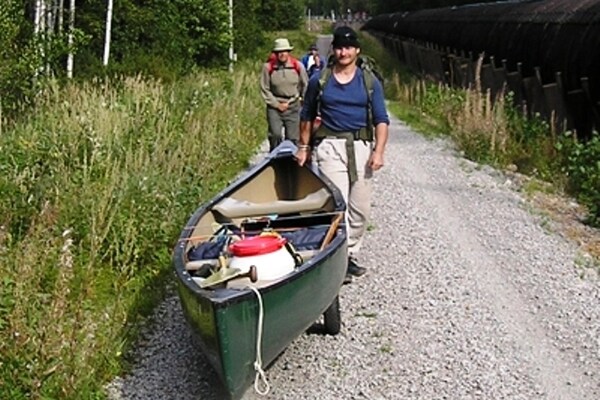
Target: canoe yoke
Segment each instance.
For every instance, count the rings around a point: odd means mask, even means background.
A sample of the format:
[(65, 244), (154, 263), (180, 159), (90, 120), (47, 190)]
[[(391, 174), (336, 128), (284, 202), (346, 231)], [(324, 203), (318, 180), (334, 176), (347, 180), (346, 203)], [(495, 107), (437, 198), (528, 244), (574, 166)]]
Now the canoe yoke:
[(331, 198), (330, 194), (324, 187), (319, 190), (309, 194), (302, 199), (294, 200), (279, 200), (261, 203), (257, 203), (244, 200), (240, 200), (230, 197), (225, 198), (212, 208), (224, 217), (230, 219), (245, 217), (252, 217), (276, 214), (280, 215), (293, 213), (312, 212), (318, 211), (323, 209)]

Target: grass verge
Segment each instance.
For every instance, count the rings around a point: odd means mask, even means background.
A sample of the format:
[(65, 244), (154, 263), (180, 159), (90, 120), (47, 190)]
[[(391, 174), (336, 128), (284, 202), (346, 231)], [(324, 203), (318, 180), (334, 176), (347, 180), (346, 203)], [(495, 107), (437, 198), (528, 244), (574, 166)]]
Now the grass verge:
[(170, 278), (170, 256), (175, 240), (189, 213), (218, 190), (246, 164), (265, 134), (263, 108), (257, 89), (257, 68), (240, 68), (232, 75), (221, 72), (197, 72), (172, 85), (141, 77), (129, 77), (112, 81), (81, 84), (62, 88), (51, 85), (39, 99), (36, 112), (5, 130), (0, 138), (0, 274), (2, 281), (0, 296), (0, 399), (51, 398), (73, 399), (101, 397), (101, 384), (121, 369), (122, 356), (136, 332), (136, 322), (160, 299), (166, 280)]
[[(266, 135), (265, 108), (258, 89), (258, 75), (270, 49), (271, 42), (258, 50), (254, 60), (237, 63), (233, 73), (222, 71), (197, 71), (172, 83), (139, 76), (65, 86), (51, 85), (38, 97), (34, 114), (22, 115), (19, 120), (0, 123), (0, 355), (0, 399), (104, 399), (103, 385), (128, 367), (124, 356), (135, 342), (141, 323), (161, 299), (172, 276), (171, 251), (190, 213), (220, 190), (247, 164)], [(279, 36), (289, 37), (296, 48), (307, 48), (315, 33), (299, 32), (272, 32), (272, 39)]]

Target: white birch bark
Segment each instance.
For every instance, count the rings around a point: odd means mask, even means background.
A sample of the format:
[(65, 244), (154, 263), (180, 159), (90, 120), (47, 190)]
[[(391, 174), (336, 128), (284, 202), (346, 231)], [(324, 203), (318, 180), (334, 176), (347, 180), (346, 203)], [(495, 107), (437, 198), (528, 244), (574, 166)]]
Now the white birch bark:
[(67, 76), (70, 80), (73, 76), (73, 72), (74, 56), (72, 48), (74, 41), (73, 35), (74, 31), (75, 13), (76, 7), (75, 0), (69, 0), (69, 11), (68, 34), (68, 41), (69, 51), (67, 59)]
[(38, 65), (36, 70), (34, 74), (34, 80), (37, 80), (37, 77), (44, 72), (44, 66), (41, 62), (45, 57), (45, 50), (46, 42), (44, 39), (46, 36), (46, 24), (47, 20), (46, 9), (46, 0), (36, 0), (35, 4), (34, 25), (34, 33), (37, 38), (42, 38), (42, 40), (38, 40), (38, 51), (40, 64)]
[(106, 17), (106, 22), (105, 41), (103, 61), (103, 65), (106, 66), (108, 65), (109, 56), (110, 52), (111, 30), (112, 22), (113, 0), (108, 0), (108, 3)]
[(58, 13), (57, 18), (58, 32), (60, 35), (63, 31), (63, 29), (64, 17), (63, 19), (64, 13), (63, 14), (64, 6), (64, 0), (59, 0), (58, 3)]
[(234, 43), (233, 21), (233, 0), (229, 0), (228, 4), (229, 10), (229, 27), (231, 36), (230, 41), (231, 39), (229, 50), (229, 61), (230, 59), (229, 67), (229, 71), (232, 72), (233, 70), (233, 65), (235, 56), (234, 52), (233, 41)]
[(45, 35), (46, 31), (46, 27), (47, 17), (46, 18), (47, 11), (47, 7), (46, 0), (39, 0), (40, 4), (40, 10), (39, 21), (40, 27), (39, 33), (41, 33)]
[(35, 4), (34, 25), (34, 32), (37, 36), (41, 30), (41, 25), (42, 15), (41, 11), (42, 7), (42, 0), (36, 0)]
[[(51, 50), (52, 43), (51, 40), (55, 34), (55, 26), (56, 4), (56, 0), (44, 0), (48, 2), (45, 7), (45, 20), (46, 18), (45, 28), (44, 45), (46, 50)], [(50, 76), (52, 72), (50, 63), (46, 62), (45, 68), (46, 76)]]
[(56, 23), (57, 25), (57, 21), (58, 1), (56, 0), (51, 0), (51, 2), (48, 8), (48, 16), (47, 20), (48, 32), (53, 35), (56, 34), (57, 28)]

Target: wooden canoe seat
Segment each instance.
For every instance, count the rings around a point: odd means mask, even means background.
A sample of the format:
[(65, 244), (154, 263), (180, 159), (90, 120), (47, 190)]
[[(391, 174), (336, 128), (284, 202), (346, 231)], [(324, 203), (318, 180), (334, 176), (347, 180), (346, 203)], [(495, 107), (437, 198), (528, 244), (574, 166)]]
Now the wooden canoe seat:
[(317, 211), (323, 209), (331, 197), (327, 189), (323, 188), (315, 192), (309, 194), (302, 199), (294, 200), (278, 200), (269, 202), (259, 203), (252, 202), (245, 200), (240, 200), (233, 198), (225, 198), (212, 208), (227, 218), (235, 218), (261, 216), (275, 214), (284, 214)]

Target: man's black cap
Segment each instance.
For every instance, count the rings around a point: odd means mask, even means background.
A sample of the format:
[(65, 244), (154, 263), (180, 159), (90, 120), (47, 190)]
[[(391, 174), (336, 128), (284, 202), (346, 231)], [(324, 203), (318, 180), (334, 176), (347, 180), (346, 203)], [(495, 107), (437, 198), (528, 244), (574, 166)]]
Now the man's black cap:
[(354, 30), (346, 26), (342, 26), (335, 29), (333, 36), (332, 46), (335, 48), (344, 47), (353, 47), (360, 48), (360, 42), (359, 44), (358, 36)]

